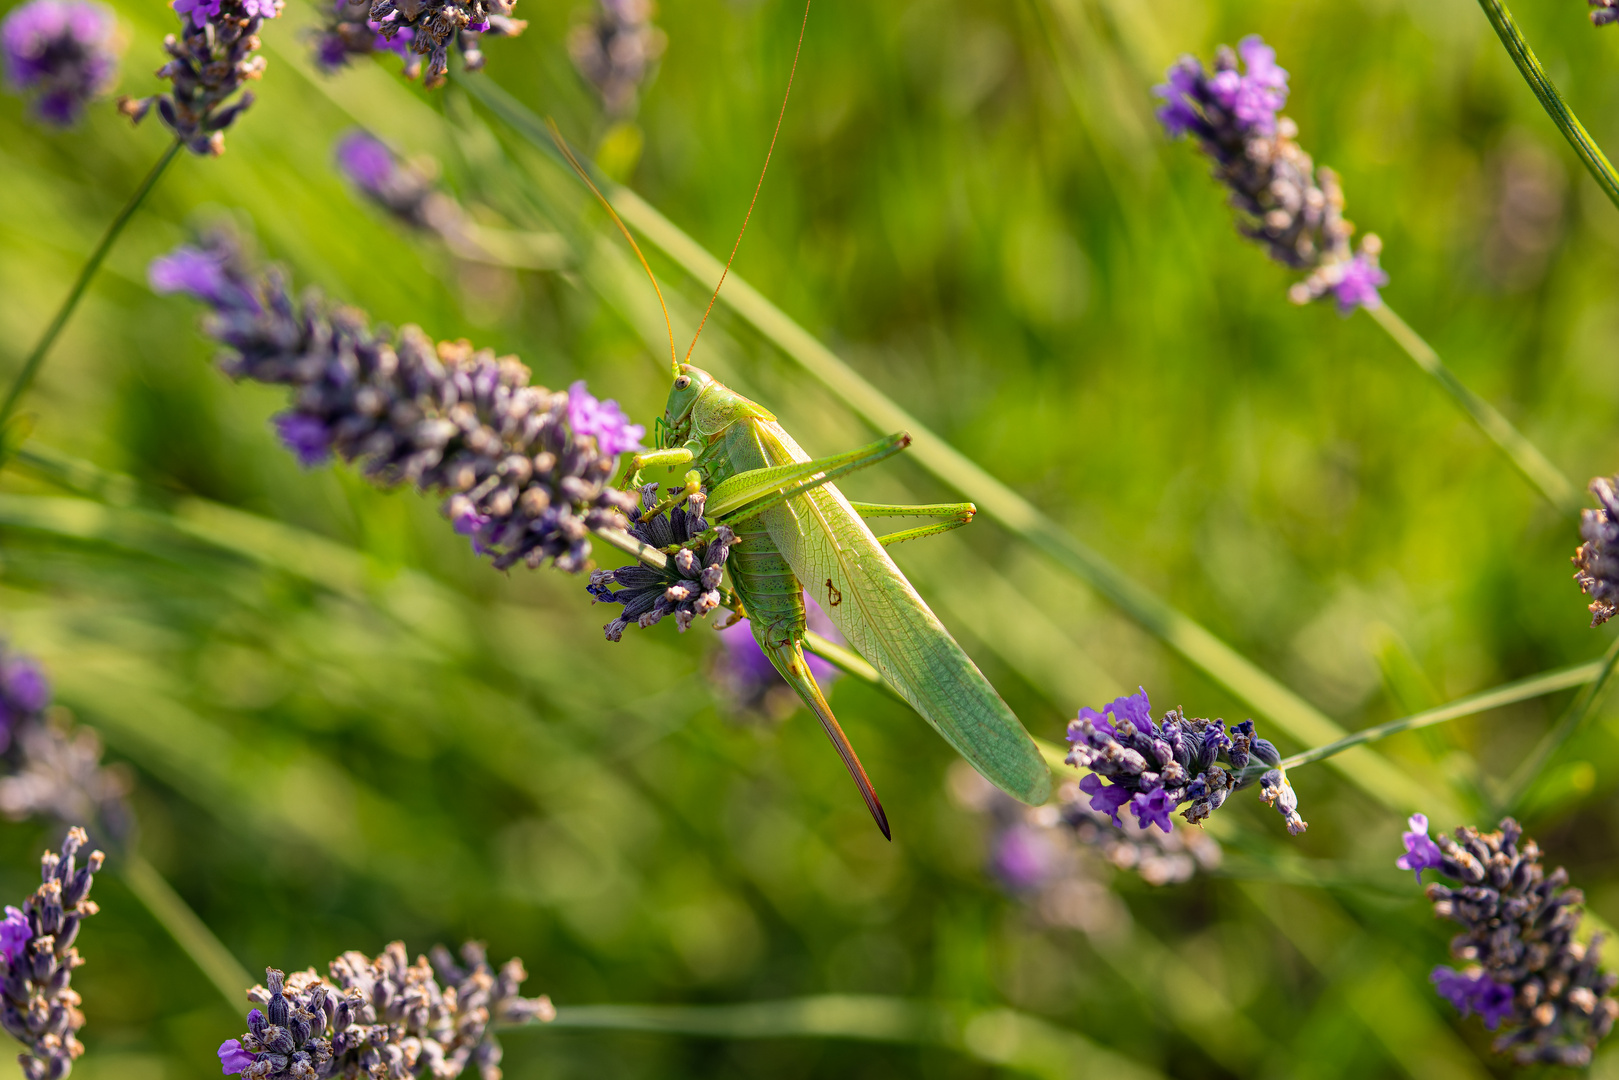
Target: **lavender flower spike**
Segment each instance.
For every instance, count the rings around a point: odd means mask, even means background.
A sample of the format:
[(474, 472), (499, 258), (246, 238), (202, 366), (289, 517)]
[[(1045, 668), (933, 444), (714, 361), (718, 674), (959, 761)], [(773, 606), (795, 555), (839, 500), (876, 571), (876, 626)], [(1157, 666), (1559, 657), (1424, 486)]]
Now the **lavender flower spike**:
[(1591, 23), (1598, 27), (1619, 21), (1619, 0), (1588, 0), (1589, 6), (1596, 10), (1590, 12)]
[[(639, 562), (613, 571), (593, 571), (587, 591), (598, 601), (623, 605), (623, 612), (603, 627), (606, 638), (617, 643), (632, 622), (645, 629), (671, 614), (681, 632), (722, 604), (720, 585), (734, 534), (724, 526), (716, 526), (714, 538), (692, 547), (687, 544), (705, 533), (709, 526), (703, 515), (707, 494), (701, 491), (689, 498), (685, 504), (648, 517), (647, 513), (658, 504), (658, 484), (648, 484), (640, 492), (644, 512), (635, 518), (628, 531), (647, 544), (671, 552), (666, 569), (661, 572)], [(585, 411), (594, 415), (598, 408), (593, 398)], [(622, 587), (616, 592), (608, 587), (615, 584)]]
[(87, 0), (33, 0), (12, 10), (0, 24), (0, 52), (3, 56), (7, 84), (17, 93), (33, 98), (33, 113), (50, 126), (67, 127), (77, 122), (87, 104), (109, 91), (116, 77), (118, 45), (115, 20), (109, 7)]
[(1425, 889), (1436, 915), (1459, 924), (1463, 931), (1451, 940), (1450, 952), (1465, 969), (1436, 968), (1432, 977), (1438, 991), (1463, 1013), (1478, 1012), (1490, 1029), (1506, 1026), (1492, 1044), (1497, 1053), (1510, 1053), (1519, 1065), (1540, 1063), (1580, 1068), (1590, 1064), (1595, 1046), (1612, 1030), (1619, 1004), (1611, 995), (1619, 976), (1601, 972), (1599, 953), (1602, 935), (1594, 935), (1587, 946), (1577, 940), (1584, 894), (1568, 885), (1567, 873), (1561, 868), (1546, 874), (1537, 844), (1523, 837), (1519, 824), (1508, 817), (1490, 834), (1465, 826), (1453, 838), (1439, 837), (1436, 870), (1459, 885), (1432, 883)]
[(1419, 886), (1423, 870), (1438, 869), (1442, 861), (1442, 854), (1438, 846), (1428, 835), (1429, 822), (1425, 815), (1416, 812), (1408, 820), (1408, 830), (1402, 837), (1407, 852), (1396, 860), (1396, 866), (1400, 869), (1414, 871)]
[(224, 1074), (259, 1080), (320, 1080), (331, 1077), (456, 1077), (475, 1066), (484, 1080), (499, 1080), (502, 1051), (492, 1029), (497, 1024), (511, 1025), (553, 1021), (556, 1011), (547, 997), (522, 998), (519, 989), (528, 976), (520, 960), (510, 960), (497, 971), (489, 965), (483, 946), (473, 941), (463, 946), (459, 961), (441, 946), (411, 964), (403, 942), (394, 942), (374, 959), (350, 950), (328, 965), (329, 978), (310, 969), (287, 976), (281, 970), (267, 969), (265, 983), (247, 992), (255, 1007), (247, 1014), (248, 1032), (221, 1045), (218, 1054)]
[(73, 827), (63, 841), (60, 855), (47, 850), (42, 859), (42, 884), (26, 901), (22, 910), (7, 907), (4, 927), (0, 931), (0, 1025), (26, 1048), (18, 1058), (25, 1080), (59, 1080), (69, 1075), (74, 1061), (85, 1051), (76, 1034), (85, 1024), (78, 994), (71, 987), (72, 971), (84, 963), (74, 945), (82, 920), (99, 909), (88, 897), (94, 875), (105, 861), (101, 851), (92, 851), (81, 867), (76, 855), (89, 841), (83, 828)]
[(1307, 825), (1297, 814), (1297, 798), (1280, 767), (1280, 755), (1272, 743), (1257, 737), (1252, 719), (1233, 726), (1228, 735), (1223, 720), (1187, 719), (1179, 709), (1169, 711), (1160, 723), (1153, 722), (1145, 689), (1111, 702), (1100, 712), (1084, 707), (1068, 726), (1067, 739), (1073, 745), (1066, 762), (1092, 771), (1078, 786), (1090, 799), (1090, 809), (1121, 825), (1118, 810), (1127, 807), (1142, 829), (1154, 824), (1166, 834), (1171, 831), (1170, 812), (1187, 803), (1182, 817), (1191, 824), (1201, 823), (1235, 791), (1259, 781), (1262, 800), (1282, 813), (1290, 834), (1302, 833)]
[[(48, 681), (36, 660), (11, 650), (0, 640), (0, 814), (14, 821), (44, 815), (65, 822), (88, 822), (109, 841), (122, 842), (128, 835), (133, 821), (125, 799), (131, 782), (121, 769), (103, 765), (101, 740), (89, 728), (69, 728), (63, 714), (47, 717), (51, 694)], [(0, 929), (0, 948), (4, 947), (4, 931)]]
[(263, 77), (265, 58), (255, 55), (260, 43), (257, 34), (264, 20), (279, 17), (285, 0), (173, 0), (172, 6), (182, 21), (182, 37), (166, 36), (164, 46), (171, 58), (156, 74), (172, 83), (171, 91), (140, 99), (122, 98), (118, 107), (138, 124), (153, 107), (166, 127), (197, 155), (218, 155), (224, 152), (224, 131), (253, 103), (253, 94), (244, 91), (235, 97), (247, 81)]
[(1301, 304), (1331, 296), (1344, 316), (1361, 307), (1375, 307), (1381, 302), (1377, 290), (1389, 281), (1377, 262), (1382, 244), (1369, 233), (1356, 251), (1349, 242), (1355, 228), (1342, 217), (1344, 198), (1335, 173), (1324, 167), (1318, 169), (1296, 142), (1297, 126), (1279, 113), (1288, 96), (1287, 72), (1275, 65), (1274, 51), (1254, 35), (1242, 40), (1237, 53), (1223, 46), (1217, 51), (1212, 73), (1189, 55), (1169, 69), (1167, 82), (1154, 90), (1166, 102), (1157, 115), (1170, 138), (1189, 134), (1213, 163), (1213, 175), (1231, 191), (1230, 203), (1240, 213), (1239, 232), (1265, 246), (1272, 258), (1309, 275), (1289, 289), (1290, 300)]
[(1592, 599), (1589, 609), (1592, 614), (1592, 628), (1599, 626), (1619, 611), (1619, 475), (1611, 479), (1599, 477), (1590, 482), (1589, 488), (1600, 504), (1600, 508), (1583, 510), (1581, 516), (1581, 535), (1585, 542), (1578, 548), (1572, 560), (1577, 569), (1574, 578)]
[(638, 508), (635, 496), (610, 486), (617, 459), (568, 423), (572, 396), (529, 384), (529, 371), (514, 357), (500, 358), (465, 341), (435, 343), (413, 325), (393, 333), (373, 330), (362, 312), (328, 304), (314, 291), (295, 301), (280, 270), (254, 273), (233, 238), (217, 233), (199, 250), (212, 270), (197, 275), (184, 290), (212, 308), (204, 328), (228, 350), (220, 365), (232, 377), (288, 386), (292, 408), (275, 419), (278, 433), (306, 466), (330, 454), (362, 464), (366, 475), (383, 486), (408, 482), (423, 492), (444, 495), (444, 512), (500, 570), (522, 562), (534, 568), (547, 561), (575, 573), (589, 564), (591, 529), (627, 526), (624, 514)]

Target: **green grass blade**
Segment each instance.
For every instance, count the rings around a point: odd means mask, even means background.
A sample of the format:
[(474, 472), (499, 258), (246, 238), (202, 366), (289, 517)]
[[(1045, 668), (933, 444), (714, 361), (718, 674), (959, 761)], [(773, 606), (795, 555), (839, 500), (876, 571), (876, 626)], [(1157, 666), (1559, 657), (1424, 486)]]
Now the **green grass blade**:
[(1006, 1008), (979, 1008), (872, 995), (823, 995), (802, 998), (731, 1005), (607, 1005), (559, 1007), (555, 1021), (545, 1027), (652, 1033), (726, 1039), (806, 1038), (837, 1039), (952, 1048), (977, 1061), (1052, 1080), (1149, 1080), (1162, 1074), (1101, 1046), (1083, 1035), (1028, 1014)]

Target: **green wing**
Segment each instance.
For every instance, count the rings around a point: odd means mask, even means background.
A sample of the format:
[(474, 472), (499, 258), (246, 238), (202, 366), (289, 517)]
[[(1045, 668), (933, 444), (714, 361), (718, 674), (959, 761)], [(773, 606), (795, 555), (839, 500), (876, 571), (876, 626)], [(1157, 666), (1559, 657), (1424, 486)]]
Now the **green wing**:
[[(762, 518), (773, 540), (806, 588), (853, 647), (980, 773), (1017, 799), (1036, 806), (1050, 795), (1050, 777), (1047, 765), (1015, 715), (914, 589), (837, 488), (827, 483), (766, 512)], [(775, 422), (758, 420), (746, 425), (755, 444), (734, 457), (759, 457), (759, 464), (771, 467), (810, 459)]]

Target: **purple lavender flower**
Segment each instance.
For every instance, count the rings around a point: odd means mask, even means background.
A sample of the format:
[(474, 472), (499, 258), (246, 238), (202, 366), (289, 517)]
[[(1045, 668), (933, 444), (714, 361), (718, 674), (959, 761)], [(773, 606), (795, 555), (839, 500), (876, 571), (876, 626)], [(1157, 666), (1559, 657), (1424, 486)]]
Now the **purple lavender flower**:
[(84, 829), (75, 826), (69, 830), (59, 853), (46, 851), (41, 861), (42, 885), (26, 900), (21, 911), (9, 906), (0, 928), (0, 1026), (26, 1050), (18, 1058), (24, 1080), (67, 1077), (84, 1048), (76, 1035), (86, 1022), (71, 984), (72, 972), (84, 962), (74, 946), (83, 919), (99, 910), (87, 896), (104, 860), (103, 852), (93, 850), (80, 866), (76, 856), (89, 841)]
[(1594, 26), (1601, 26), (1619, 21), (1619, 0), (1588, 0), (1588, 5), (1596, 10), (1590, 11), (1590, 18)]
[(1407, 852), (1396, 860), (1396, 866), (1401, 869), (1414, 871), (1419, 885), (1423, 870), (1439, 868), (1443, 857), (1438, 846), (1428, 835), (1429, 823), (1425, 815), (1416, 812), (1408, 820), (1408, 830), (1402, 837)]
[(1147, 793), (1133, 795), (1130, 801), (1130, 809), (1143, 829), (1155, 824), (1165, 833), (1171, 832), (1173, 827), (1169, 817), (1170, 812), (1175, 809), (1175, 804), (1169, 801), (1169, 796), (1160, 788)]
[(225, 1076), (244, 1072), (258, 1080), (311, 1080), (318, 1077), (457, 1077), (473, 1068), (486, 1080), (499, 1080), (502, 1052), (494, 1028), (552, 1021), (557, 1014), (548, 997), (525, 998), (519, 993), (528, 973), (515, 957), (497, 970), (490, 965), (482, 945), (471, 941), (462, 947), (459, 961), (441, 946), (411, 964), (403, 942), (394, 942), (374, 959), (352, 950), (332, 961), (324, 978), (311, 969), (289, 975), (267, 968), (265, 984), (249, 989), (248, 996), (257, 1006), (247, 1014), (248, 1032), (219, 1046), (218, 1054)]
[(395, 172), (394, 153), (379, 139), (367, 132), (356, 129), (343, 136), (335, 147), (334, 157), (340, 171), (349, 179), (368, 193), (380, 193)]
[(256, 302), (253, 297), (236, 286), (225, 273), (223, 256), (220, 252), (202, 250), (191, 246), (183, 246), (153, 260), (148, 269), (148, 282), (153, 291), (162, 294), (180, 293), (211, 304)]
[(0, 696), (10, 708), (22, 713), (41, 712), (51, 700), (49, 684), (40, 665), (31, 657), (15, 654), (0, 660)]
[(619, 118), (631, 116), (635, 112), (639, 92), (667, 43), (666, 35), (651, 22), (654, 6), (651, 0), (599, 0), (597, 11), (591, 19), (574, 27), (568, 37), (569, 52), (578, 73), (596, 89), (608, 116)]
[(117, 57), (115, 49), (116, 25), (111, 11), (101, 4), (82, 0), (33, 0), (12, 10), (0, 24), (0, 44), (8, 85), (19, 94), (33, 97), (33, 113), (47, 124), (63, 128), (76, 122), (89, 103), (109, 90), (116, 77)]
[(287, 386), (294, 392), (294, 408), (276, 420), (282, 439), (309, 465), (323, 451), (364, 465), (366, 475), (384, 485), (409, 482), (424, 492), (442, 493), (446, 515), (464, 527), (475, 522), (474, 547), (502, 570), (522, 561), (535, 568), (549, 559), (562, 569), (577, 573), (589, 564), (591, 529), (626, 526), (623, 514), (639, 505), (634, 495), (610, 487), (615, 460), (601, 453), (592, 439), (579, 438), (568, 424), (569, 396), (529, 384), (529, 371), (514, 357), (499, 358), (464, 341), (435, 343), (414, 326), (380, 336), (358, 310), (332, 306), (312, 292), (295, 302), (281, 271), (253, 272), (234, 239), (221, 233), (209, 239), (195, 265), (213, 268), (189, 292), (212, 307), (205, 329), (230, 350), (220, 364), (231, 376)]
[(1375, 253), (1369, 255), (1364, 249), (1355, 255), (1343, 269), (1336, 283), (1331, 286), (1340, 315), (1347, 316), (1359, 307), (1375, 308), (1382, 302), (1377, 289), (1388, 284), (1388, 275), (1375, 263)]
[(1464, 1018), (1476, 1012), (1480, 1015), (1487, 1029), (1493, 1031), (1514, 1012), (1514, 996), (1513, 986), (1494, 981), (1477, 968), (1469, 975), (1444, 966), (1438, 966), (1432, 972), (1430, 978), (1439, 994), (1448, 999)]
[(236, 98), (246, 82), (262, 77), (266, 60), (255, 54), (260, 44), (258, 33), (264, 20), (279, 17), (285, 0), (173, 0), (172, 6), (181, 19), (183, 32), (179, 39), (171, 35), (163, 44), (172, 59), (158, 71), (159, 77), (171, 81), (171, 91), (139, 99), (121, 98), (118, 107), (137, 124), (155, 108), (163, 124), (195, 154), (216, 156), (224, 152), (224, 131), (253, 103), (253, 94), (244, 91)]
[(570, 385), (568, 413), (570, 424), (576, 434), (595, 437), (600, 452), (610, 456), (641, 449), (640, 440), (645, 434), (645, 426), (632, 424), (614, 400), (599, 401), (588, 393), (582, 380)]
[(240, 1040), (230, 1039), (221, 1044), (217, 1052), (222, 1069), (222, 1074), (227, 1076), (239, 1074), (256, 1062), (255, 1056), (244, 1049)]
[[(1169, 814), (1185, 802), (1184, 819), (1194, 824), (1205, 820), (1231, 793), (1258, 781), (1263, 802), (1276, 807), (1293, 835), (1307, 828), (1297, 813), (1297, 799), (1280, 768), (1280, 755), (1272, 744), (1256, 736), (1252, 720), (1236, 725), (1228, 734), (1222, 720), (1188, 719), (1177, 709), (1167, 713), (1161, 723), (1153, 722), (1145, 689), (1136, 694), (1118, 698), (1099, 712), (1085, 707), (1069, 725), (1067, 737), (1072, 746), (1067, 763), (1092, 770), (1080, 783), (1080, 790), (1091, 796), (1090, 809), (1107, 815), (1119, 826), (1118, 810), (1127, 804), (1142, 829), (1153, 823), (1166, 833), (1170, 831)], [(1249, 769), (1250, 761), (1258, 761), (1266, 770), (1257, 776)], [(1216, 764), (1223, 756), (1225, 767)]]
[(195, 27), (200, 28), (213, 19), (217, 19), (221, 12), (223, 0), (173, 0), (171, 7), (183, 18), (188, 15)]
[(331, 458), (332, 433), (324, 421), (318, 417), (296, 412), (289, 412), (277, 415), (273, 421), (278, 436), (283, 444), (296, 455), (301, 466), (311, 468), (325, 464)]
[(347, 66), (351, 58), (393, 52), (405, 62), (402, 75), (413, 80), (421, 73), (423, 59), (411, 50), (417, 33), (408, 26), (398, 29), (390, 38), (381, 34), (382, 25), (370, 17), (371, 0), (336, 0), (323, 26), (312, 35), (315, 64), (325, 74), (330, 75)]
[(9, 905), (4, 908), (5, 916), (3, 922), (0, 922), (0, 955), (7, 964), (15, 964), (23, 954), (27, 944), (33, 936), (29, 921), (21, 910)]
[(1577, 1067), (1589, 1064), (1594, 1046), (1609, 1033), (1619, 1013), (1619, 1003), (1611, 995), (1619, 976), (1602, 973), (1599, 954), (1602, 935), (1594, 935), (1588, 947), (1577, 940), (1584, 894), (1569, 886), (1565, 870), (1544, 873), (1539, 847), (1508, 817), (1496, 832), (1482, 833), (1471, 827), (1458, 828), (1454, 838), (1439, 837), (1436, 871), (1459, 884), (1432, 883), (1425, 889), (1436, 915), (1459, 924), (1463, 931), (1451, 940), (1451, 956), (1469, 966), (1464, 972), (1438, 967), (1432, 977), (1438, 991), (1465, 1015), (1476, 1010), (1491, 1029), (1507, 1025), (1493, 1043), (1496, 1052), (1511, 1052), (1518, 1065), (1541, 1063)]
[(1335, 173), (1324, 167), (1318, 169), (1295, 141), (1298, 127), (1289, 119), (1277, 115), (1288, 97), (1287, 72), (1275, 64), (1275, 52), (1254, 35), (1240, 42), (1241, 65), (1237, 53), (1221, 45), (1211, 73), (1194, 57), (1185, 56), (1169, 69), (1167, 82), (1153, 91), (1166, 101), (1157, 114), (1169, 137), (1192, 136), (1213, 163), (1213, 175), (1231, 191), (1230, 204), (1240, 212), (1239, 231), (1263, 245), (1273, 259), (1310, 274), (1290, 288), (1289, 299), (1300, 304), (1333, 296), (1342, 314), (1379, 303), (1377, 288), (1388, 282), (1377, 261), (1382, 245), (1368, 233), (1357, 252), (1350, 242), (1355, 227), (1342, 218), (1343, 194)]
[(1080, 790), (1090, 797), (1089, 805), (1092, 810), (1109, 816), (1114, 826), (1122, 828), (1123, 824), (1119, 817), (1118, 810), (1129, 803), (1132, 797), (1129, 788), (1123, 785), (1107, 784), (1096, 773), (1088, 773), (1078, 781)]
[(1592, 599), (1588, 609), (1592, 614), (1591, 627), (1599, 626), (1619, 611), (1619, 475), (1611, 479), (1599, 477), (1591, 479), (1589, 488), (1600, 505), (1598, 509), (1583, 509), (1581, 517), (1581, 535), (1584, 541), (1577, 550), (1572, 560), (1577, 569), (1574, 578)]

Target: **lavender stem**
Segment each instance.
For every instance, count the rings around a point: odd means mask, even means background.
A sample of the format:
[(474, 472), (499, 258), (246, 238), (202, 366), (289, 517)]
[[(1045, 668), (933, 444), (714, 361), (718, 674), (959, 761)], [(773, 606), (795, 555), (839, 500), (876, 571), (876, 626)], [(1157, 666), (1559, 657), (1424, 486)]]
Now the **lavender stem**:
[[(0, 432), (4, 431), (21, 398), (31, 386), (51, 347), (73, 313), (91, 281), (125, 227), (149, 194), (184, 144), (175, 138), (112, 222), (81, 271), (74, 285), (12, 382), (0, 407)], [(9, 455), (9, 447), (0, 441), (0, 467)]]
[(1548, 732), (1514, 772), (1502, 789), (1499, 802), (1510, 813), (1517, 809), (1530, 788), (1559, 749), (1578, 729), (1603, 691), (1619, 660), (1619, 638), (1616, 638), (1602, 659), (1600, 668), (1595, 677), (1575, 699), (1553, 728)]
[(1484, 435), (1493, 441), (1519, 471), (1559, 512), (1578, 515), (1581, 503), (1573, 485), (1559, 469), (1504, 416), (1489, 403), (1470, 389), (1443, 363), (1435, 350), (1385, 303), (1364, 309), (1419, 367), (1448, 392)]
[(1608, 198), (1619, 208), (1619, 174), (1563, 99), (1537, 59), (1502, 0), (1479, 0), (1479, 4), (1524, 78), (1551, 118)]
[(1380, 740), (1402, 732), (1426, 727), (1594, 682), (1603, 676), (1606, 661), (1599, 660), (1544, 673), (1461, 698), (1436, 707), (1365, 729), (1338, 741), (1293, 755), (1281, 763), (1287, 769), (1323, 760), (1353, 746)]

